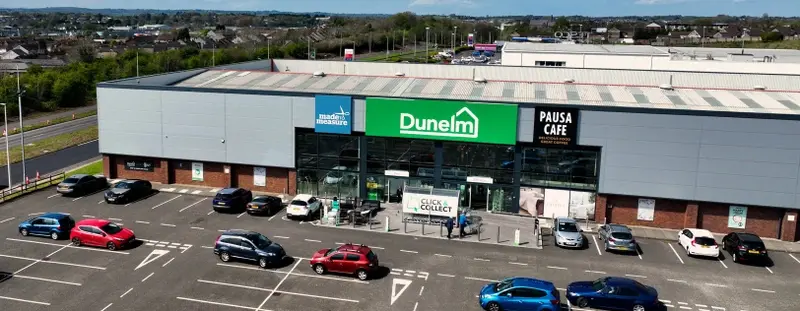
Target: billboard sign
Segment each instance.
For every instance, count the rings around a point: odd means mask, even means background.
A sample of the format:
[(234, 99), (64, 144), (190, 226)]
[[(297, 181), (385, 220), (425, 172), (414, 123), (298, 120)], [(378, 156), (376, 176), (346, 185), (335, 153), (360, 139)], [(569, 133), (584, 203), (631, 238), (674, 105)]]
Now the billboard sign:
[(496, 52), (497, 50), (497, 45), (495, 44), (474, 44), (474, 49), (477, 51), (487, 51)]
[(470, 33), (467, 37), (467, 46), (469, 47), (473, 47), (474, 45), (474, 34)]
[(452, 196), (444, 196), (428, 194), (411, 193), (407, 192), (403, 194), (403, 212), (407, 214), (428, 215), (442, 217), (458, 217), (458, 208), (459, 198)]
[(366, 98), (366, 135), (375, 136), (439, 140), (510, 145), (515, 145), (517, 137), (517, 105), (511, 104), (489, 104), (458, 101), (420, 100), (380, 98)]
[(354, 49), (344, 49), (344, 61), (354, 61)]
[(154, 172), (154, 166), (153, 161), (147, 160), (126, 160), (125, 163), (125, 170), (136, 171)]
[(350, 96), (322, 95), (316, 95), (315, 100), (315, 132), (323, 133), (346, 134), (351, 134), (352, 128), (352, 100)]
[(577, 143), (577, 137), (579, 118), (579, 110), (574, 108), (554, 107), (538, 107), (535, 109), (534, 130), (534, 144), (541, 146), (575, 146)]
[(738, 229), (745, 229), (746, 225), (747, 215), (748, 208), (744, 206), (738, 206), (731, 205), (729, 208), (729, 214), (728, 227)]

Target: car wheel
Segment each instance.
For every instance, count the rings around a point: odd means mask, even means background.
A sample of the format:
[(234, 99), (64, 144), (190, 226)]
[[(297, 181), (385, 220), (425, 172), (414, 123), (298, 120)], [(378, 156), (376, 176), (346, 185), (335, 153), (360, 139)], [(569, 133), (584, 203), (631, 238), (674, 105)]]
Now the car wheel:
[(315, 273), (319, 274), (320, 275), (324, 274), (326, 271), (325, 267), (321, 264), (316, 264), (315, 266), (314, 264), (314, 269)]
[(258, 262), (260, 267), (266, 269), (268, 266), (268, 262), (266, 258), (262, 257), (261, 257)]
[(50, 236), (52, 240), (58, 240), (59, 238), (59, 234), (56, 232), (52, 232)]
[(632, 310), (635, 311), (645, 311), (645, 307), (641, 305), (637, 304), (633, 306)]
[(79, 238), (76, 237), (71, 239), (72, 245), (76, 246), (80, 246), (82, 244)]
[(727, 251), (727, 247), (725, 246), (727, 246), (725, 241), (723, 240), (722, 246), (722, 250), (723, 250)]
[(358, 279), (364, 281), (368, 279), (368, 275), (367, 271), (363, 270), (364, 269), (359, 269), (356, 273), (356, 277), (357, 275)]
[(220, 260), (224, 262), (229, 262), (231, 258), (230, 257), (229, 253), (225, 252), (221, 252), (219, 256)]
[(589, 304), (587, 299), (583, 297), (579, 297), (576, 302), (576, 305), (581, 308), (587, 308)]
[(488, 311), (501, 311), (502, 309), (500, 305), (498, 303), (494, 302), (491, 302), (487, 304), (486, 309)]
[(106, 246), (107, 249), (113, 251), (117, 249), (116, 243), (115, 245), (113, 242), (108, 242)]
[(28, 236), (29, 234), (28, 230), (26, 229), (21, 229), (20, 232), (21, 235), (24, 236)]
[(737, 262), (739, 258), (738, 257), (736, 253), (734, 253), (733, 252), (732, 257), (733, 262)]

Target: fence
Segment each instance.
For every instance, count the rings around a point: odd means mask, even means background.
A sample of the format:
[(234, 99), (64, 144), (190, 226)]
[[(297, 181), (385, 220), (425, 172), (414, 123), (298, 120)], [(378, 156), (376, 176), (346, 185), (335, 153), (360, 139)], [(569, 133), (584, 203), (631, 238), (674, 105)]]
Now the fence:
[(49, 187), (62, 181), (65, 177), (65, 173), (63, 172), (42, 177), (27, 184), (21, 184), (4, 190), (0, 192), (0, 202), (5, 202), (11, 199)]

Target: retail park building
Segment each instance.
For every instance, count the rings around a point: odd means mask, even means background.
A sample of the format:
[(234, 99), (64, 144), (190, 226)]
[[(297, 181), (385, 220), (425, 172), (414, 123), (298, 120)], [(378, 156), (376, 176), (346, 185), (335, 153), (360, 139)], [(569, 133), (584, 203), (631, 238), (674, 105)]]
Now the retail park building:
[(785, 74), (645, 70), (405, 64), (287, 60), (268, 60), (101, 83), (97, 89), (100, 144), (105, 174), (112, 178), (142, 178), (157, 182), (223, 187), (233, 186), (266, 192), (390, 200), (404, 185), (460, 190), (460, 206), (523, 215), (588, 217), (597, 221), (668, 228), (700, 227), (716, 232), (749, 231), (767, 237), (797, 241), (800, 177), (800, 76)]

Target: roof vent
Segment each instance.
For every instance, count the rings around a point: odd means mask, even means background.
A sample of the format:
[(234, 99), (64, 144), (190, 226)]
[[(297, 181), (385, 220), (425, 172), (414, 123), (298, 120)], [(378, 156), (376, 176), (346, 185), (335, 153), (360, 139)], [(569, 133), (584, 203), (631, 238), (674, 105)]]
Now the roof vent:
[(400, 77), (404, 77), (405, 75), (405, 73), (401, 72), (397, 72), (396, 71), (395, 76)]
[(574, 79), (568, 78), (566, 80), (565, 78), (563, 82), (566, 83), (574, 83), (575, 81)]
[(476, 77), (472, 80), (475, 82), (480, 83), (487, 83), (487, 80), (484, 78), (480, 77)]
[(313, 72), (313, 76), (316, 77), (324, 77), (325, 75), (325, 73), (321, 71), (315, 71), (317, 72)]
[(762, 85), (757, 85), (753, 87), (755, 88), (753, 89), (762, 91), (766, 90), (766, 87)]
[(673, 86), (670, 84), (661, 84), (660, 86), (659, 84), (659, 88), (663, 90), (674, 90)]

